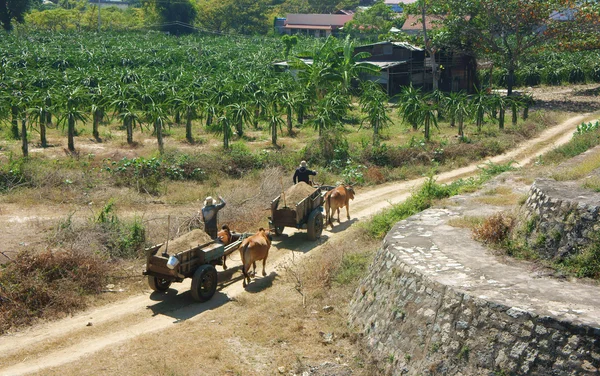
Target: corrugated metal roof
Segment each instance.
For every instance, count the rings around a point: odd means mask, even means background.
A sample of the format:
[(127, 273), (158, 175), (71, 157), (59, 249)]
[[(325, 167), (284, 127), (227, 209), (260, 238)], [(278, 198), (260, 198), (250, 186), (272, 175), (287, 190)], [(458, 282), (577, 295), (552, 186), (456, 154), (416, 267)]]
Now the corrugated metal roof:
[(292, 24), (288, 24), (284, 27), (287, 29), (300, 29), (321, 30), (332, 30), (332, 26), (328, 25), (312, 25)]
[(398, 47), (404, 48), (413, 51), (423, 51), (423, 49), (419, 47), (410, 44), (406, 42), (400, 42), (382, 41), (384, 42), (380, 42), (369, 44), (358, 46), (358, 48), (380, 45), (392, 44)]
[(310, 25), (319, 26), (323, 25), (336, 26), (340, 27), (353, 19), (353, 15), (327, 14), (288, 14), (286, 18), (287, 19), (286, 24), (297, 25)]
[(377, 66), (382, 69), (386, 69), (392, 67), (404, 64), (409, 62), (411, 60), (393, 61), (371, 61), (365, 60), (360, 62), (365, 63), (369, 63)]

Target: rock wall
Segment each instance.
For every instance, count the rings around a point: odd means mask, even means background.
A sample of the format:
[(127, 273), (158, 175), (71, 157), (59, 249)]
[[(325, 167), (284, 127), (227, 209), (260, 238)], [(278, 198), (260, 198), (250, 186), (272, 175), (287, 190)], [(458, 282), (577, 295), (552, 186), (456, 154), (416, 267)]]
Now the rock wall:
[(538, 252), (542, 258), (550, 259), (559, 258), (576, 253), (583, 245), (588, 244), (592, 241), (598, 241), (598, 233), (600, 229), (600, 194), (581, 188), (579, 182), (557, 182), (551, 179), (537, 179), (531, 187), (528, 199), (519, 214), (519, 236), (523, 234), (529, 246)]
[[(464, 285), (474, 285), (482, 278), (439, 250), (432, 235), (441, 224), (441, 215), (429, 210), (396, 225), (386, 237), (369, 270), (367, 277), (362, 281), (350, 305), (350, 322), (364, 333), (366, 345), (372, 355), (393, 375), (595, 375), (600, 367), (600, 329), (586, 324), (569, 322), (499, 303), (491, 299), (481, 298), (481, 292), (476, 297), (450, 283), (450, 278), (461, 280)], [(501, 291), (504, 287), (489, 285), (488, 290)], [(474, 282), (464, 276), (470, 273), (475, 275)], [(429, 226), (421, 219), (429, 217)], [(456, 247), (465, 247), (461, 244), (454, 243)], [(443, 233), (444, 238), (451, 236)]]

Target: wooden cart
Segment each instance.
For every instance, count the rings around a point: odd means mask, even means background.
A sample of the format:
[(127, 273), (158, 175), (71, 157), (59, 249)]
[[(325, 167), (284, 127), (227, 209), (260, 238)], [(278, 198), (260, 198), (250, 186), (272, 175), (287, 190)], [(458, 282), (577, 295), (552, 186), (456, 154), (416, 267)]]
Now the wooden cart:
[[(217, 273), (215, 265), (222, 265), (224, 257), (237, 250), (243, 239), (252, 234), (234, 234), (234, 241), (225, 247), (220, 241), (216, 240), (170, 255), (163, 253), (158, 254), (163, 243), (154, 246), (145, 250), (147, 258), (146, 270), (142, 273), (147, 276), (149, 286), (152, 290), (162, 292), (167, 291), (172, 282), (181, 282), (186, 278), (192, 278), (191, 292), (192, 296), (196, 301), (203, 302), (211, 299), (217, 288)], [(172, 269), (168, 265), (176, 264)]]
[(310, 240), (315, 240), (320, 238), (324, 227), (323, 218), (323, 211), (324, 197), (325, 193), (335, 187), (326, 186), (321, 186), (316, 187), (314, 192), (297, 203), (295, 203), (295, 208), (283, 206), (278, 208), (281, 199), (280, 195), (271, 202), (271, 216), (269, 217), (271, 229), (278, 235), (282, 234), (284, 227), (291, 227), (299, 229), (307, 229), (307, 235)]

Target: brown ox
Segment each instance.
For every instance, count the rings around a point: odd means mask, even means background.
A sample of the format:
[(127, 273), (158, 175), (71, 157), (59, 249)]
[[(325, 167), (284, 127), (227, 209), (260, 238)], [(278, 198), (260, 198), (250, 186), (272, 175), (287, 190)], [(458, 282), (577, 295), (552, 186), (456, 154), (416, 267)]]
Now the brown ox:
[(242, 271), (244, 276), (243, 283), (243, 287), (246, 287), (250, 281), (249, 270), (251, 265), (253, 265), (254, 276), (256, 273), (256, 261), (263, 260), (263, 266), (262, 275), (266, 276), (265, 266), (271, 244), (271, 234), (263, 228), (260, 228), (256, 234), (244, 239), (240, 247), (240, 252), (242, 264)]
[(326, 221), (325, 228), (329, 224), (333, 228), (332, 218), (337, 209), (338, 223), (340, 222), (340, 208), (346, 207), (347, 215), (347, 219), (350, 220), (349, 209), (349, 200), (354, 199), (355, 192), (351, 185), (343, 186), (345, 185), (339, 185), (339, 186), (327, 192), (324, 197), (325, 203)]
[[(217, 234), (217, 239), (219, 239), (223, 244), (225, 246), (229, 245), (233, 240), (233, 236), (229, 228), (225, 223)], [(223, 256), (223, 269), (225, 270), (227, 269), (226, 262), (226, 257), (228, 256)]]

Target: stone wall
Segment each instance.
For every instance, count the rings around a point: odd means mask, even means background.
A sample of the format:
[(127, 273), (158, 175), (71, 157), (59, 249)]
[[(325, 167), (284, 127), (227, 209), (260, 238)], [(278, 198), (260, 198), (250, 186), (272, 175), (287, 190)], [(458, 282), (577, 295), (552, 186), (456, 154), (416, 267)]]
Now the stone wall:
[[(464, 235), (449, 226), (439, 237), (445, 241), (436, 241), (435, 234), (454, 213), (431, 209), (397, 224), (386, 237), (369, 270), (367, 277), (362, 281), (351, 303), (350, 322), (364, 333), (366, 345), (374, 359), (378, 359), (391, 375), (572, 375), (597, 374), (600, 367), (600, 328), (574, 320), (563, 320), (537, 313), (536, 309), (522, 309), (511, 303), (504, 303), (520, 293), (510, 291), (511, 285), (484, 279), (488, 273), (474, 269), (483, 262), (474, 258), (482, 252), (478, 249), (463, 260), (473, 260), (474, 267), (459, 259), (462, 252), (451, 254), (443, 252), (443, 247), (466, 249)], [(519, 298), (535, 301), (539, 298), (533, 292), (521, 294)], [(467, 287), (479, 284), (476, 291), (469, 291)], [(490, 299), (502, 293), (508, 298)]]
[(519, 215), (519, 235), (524, 235), (528, 245), (539, 253), (542, 258), (550, 259), (562, 257), (576, 253), (583, 246), (597, 239), (597, 235), (600, 230), (600, 217), (599, 212), (600, 194), (581, 188), (579, 182), (558, 182), (551, 179), (537, 179), (531, 187), (528, 198)]

